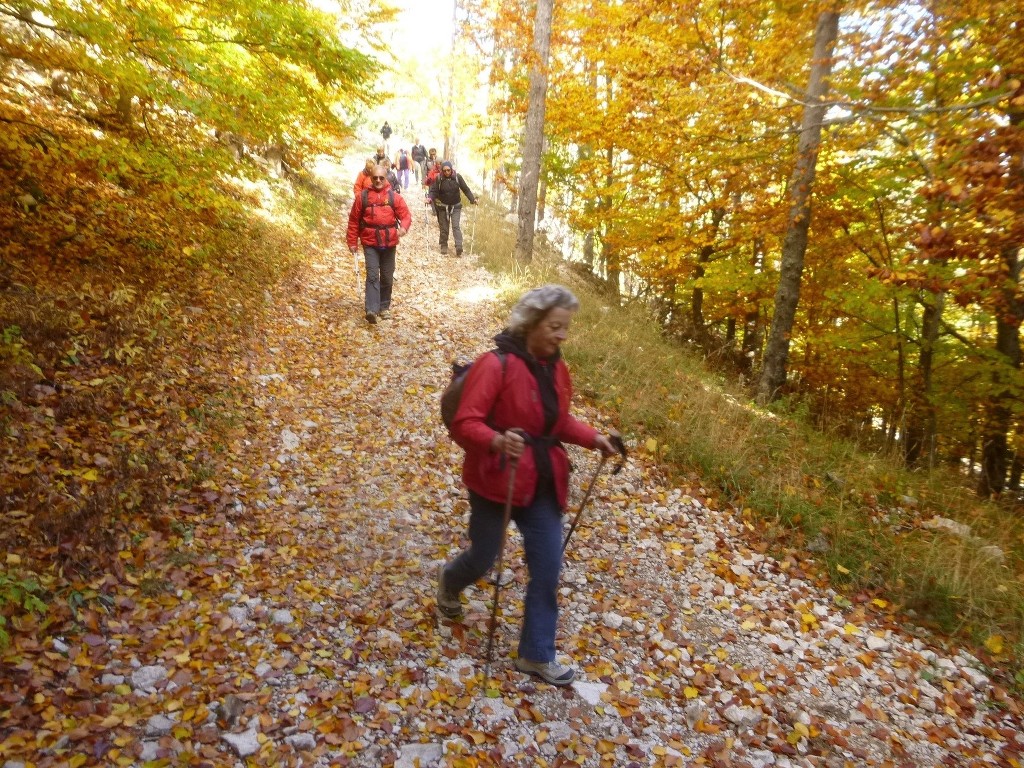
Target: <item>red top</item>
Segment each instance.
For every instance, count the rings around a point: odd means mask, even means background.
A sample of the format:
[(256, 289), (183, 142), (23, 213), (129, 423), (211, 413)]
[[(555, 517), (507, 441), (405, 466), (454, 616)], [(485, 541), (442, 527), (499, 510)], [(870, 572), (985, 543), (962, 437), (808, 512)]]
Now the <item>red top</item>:
[[(378, 248), (398, 246), (399, 238), (397, 230), (399, 222), (404, 230), (408, 231), (411, 225), (411, 214), (402, 195), (391, 192), (390, 187), (386, 184), (381, 190), (370, 189), (367, 192), (367, 209), (364, 217), (363, 212), (363, 192), (357, 194), (350, 212), (347, 235), (347, 243), (350, 250), (357, 247), (358, 243)], [(390, 202), (393, 197), (393, 208)]]
[[(504, 373), (498, 356), (489, 351), (476, 360), (468, 372), (459, 406), (451, 427), (452, 438), (466, 451), (462, 478), (468, 488), (486, 498), (501, 503), (506, 500), (510, 462), (500, 454), (491, 451), (490, 444), (496, 433), (511, 428), (520, 428), (530, 435), (542, 435), (544, 428), (543, 407), (538, 383), (524, 361), (516, 355), (507, 353)], [(589, 448), (593, 447), (598, 431), (572, 417), (568, 412), (572, 394), (571, 382), (567, 366), (560, 358), (554, 364), (554, 379), (558, 400), (558, 417), (550, 434), (559, 440)], [(513, 493), (513, 506), (525, 506), (532, 502), (538, 478), (532, 446), (528, 445), (519, 460)], [(552, 445), (547, 449), (551, 460), (555, 490), (559, 506), (565, 510), (568, 496), (569, 459), (562, 445)]]
[(354, 183), (354, 195), (358, 197), (360, 194), (362, 189), (372, 189), (372, 174), (368, 173), (364, 170), (359, 172)]

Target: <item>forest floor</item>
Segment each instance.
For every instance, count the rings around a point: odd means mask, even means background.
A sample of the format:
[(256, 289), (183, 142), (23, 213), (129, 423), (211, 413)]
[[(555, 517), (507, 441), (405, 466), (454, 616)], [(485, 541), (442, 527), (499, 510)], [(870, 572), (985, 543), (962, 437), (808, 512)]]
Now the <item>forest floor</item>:
[[(496, 331), (493, 279), (472, 258), (438, 254), (435, 231), (416, 199), (414, 228), (400, 247), (391, 319), (369, 326), (341, 225), (328, 232), (300, 278), (277, 290), (254, 358), (236, 362), (247, 407), (238, 415), (244, 435), (220, 454), (200, 498), (179, 504), (176, 534), (155, 532), (139, 544), (148, 576), (121, 579), (105, 614), (94, 614), (79, 634), (21, 642), (4, 675), (3, 696), (11, 714), (0, 727), (0, 758), (5, 766), (79, 765), (530, 766), (913, 766), (1020, 765), (1024, 736), (1021, 706), (967, 654), (906, 633), (879, 604), (849, 605), (792, 560), (770, 557), (741, 513), (721, 506), (697, 483), (672, 487), (650, 459), (637, 454), (617, 476), (604, 470), (567, 553), (558, 644), (562, 658), (580, 669), (577, 683), (563, 690), (522, 675), (511, 665), (526, 578), (518, 535), (511, 534), (505, 559), (513, 580), (502, 589), (495, 658), (486, 682), (483, 672), (492, 585), (469, 588), (466, 618), (459, 624), (439, 619), (435, 609), (435, 568), (464, 544), (468, 504), (459, 478), (461, 454), (440, 423), (437, 401), (452, 362), (485, 350)], [(598, 460), (594, 453), (574, 451), (574, 511)], [(580, 401), (576, 415), (599, 426), (608, 420)]]

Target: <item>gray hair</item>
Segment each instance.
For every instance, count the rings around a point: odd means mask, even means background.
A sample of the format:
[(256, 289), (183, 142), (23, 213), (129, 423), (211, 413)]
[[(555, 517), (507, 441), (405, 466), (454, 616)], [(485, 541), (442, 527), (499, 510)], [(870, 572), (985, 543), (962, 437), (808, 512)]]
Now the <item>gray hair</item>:
[(531, 290), (524, 294), (512, 309), (507, 326), (508, 331), (513, 335), (524, 336), (541, 322), (551, 309), (559, 308), (575, 312), (580, 306), (578, 299), (565, 287), (555, 284), (548, 284)]

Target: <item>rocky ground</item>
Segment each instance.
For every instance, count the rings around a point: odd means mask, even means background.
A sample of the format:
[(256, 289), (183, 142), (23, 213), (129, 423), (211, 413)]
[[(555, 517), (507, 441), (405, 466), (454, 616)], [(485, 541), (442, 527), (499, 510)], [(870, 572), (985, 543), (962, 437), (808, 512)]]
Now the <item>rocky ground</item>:
[[(113, 587), (108, 613), (90, 615), (78, 636), (40, 636), (5, 658), (0, 756), (6, 768), (33, 765), (553, 766), (849, 766), (1018, 765), (1024, 744), (1020, 707), (968, 653), (944, 651), (899, 629), (879, 601), (853, 605), (812, 581), (795, 561), (773, 559), (758, 546), (742, 513), (717, 507), (698, 483), (673, 488), (639, 451), (616, 476), (604, 471), (570, 545), (562, 590), (561, 654), (581, 670), (574, 686), (559, 690), (518, 673), (507, 659), (515, 644), (526, 578), (517, 535), (510, 536), (495, 658), (488, 681), (482, 673), (492, 585), (472, 587), (463, 623), (439, 621), (435, 612), (434, 569), (463, 544), (468, 505), (459, 478), (461, 451), (450, 442), (437, 413), (450, 362), (483, 351), (498, 328), (490, 279), (467, 256), (439, 255), (418, 204), (416, 226), (400, 249), (392, 320), (366, 324), (349, 254), (328, 242), (301, 280), (273, 295), (274, 315), (257, 358), (238, 363), (239, 380), (249, 389), (245, 438), (226, 448), (200, 499), (180, 503), (174, 528), (138, 543), (137, 569)], [(597, 465), (596, 454), (577, 452), (576, 500)], [(606, 419), (581, 402), (576, 413), (597, 425)]]

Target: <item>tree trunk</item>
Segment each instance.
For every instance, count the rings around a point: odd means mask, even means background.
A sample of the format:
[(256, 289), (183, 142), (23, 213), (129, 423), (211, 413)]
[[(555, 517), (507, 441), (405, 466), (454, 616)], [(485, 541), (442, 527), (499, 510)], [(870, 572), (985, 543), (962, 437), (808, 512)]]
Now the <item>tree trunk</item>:
[(782, 247), (780, 276), (775, 296), (775, 306), (764, 358), (757, 399), (762, 405), (777, 398), (786, 379), (790, 336), (795, 319), (811, 215), (811, 198), (821, 137), (822, 122), (828, 107), (823, 102), (832, 68), (832, 56), (838, 33), (840, 12), (828, 10), (819, 15), (815, 32), (813, 56), (806, 95), (795, 167), (789, 183), (790, 210), (789, 220)]
[[(710, 242), (701, 248), (694, 270), (694, 286), (691, 297), (691, 320), (693, 327), (693, 331), (699, 343), (704, 344), (707, 340), (707, 332), (705, 319), (703, 315), (703, 307), (704, 291), (702, 285), (702, 279), (706, 273), (705, 266), (710, 260), (715, 251), (715, 246)], [(711, 230), (711, 240), (717, 237), (720, 224), (725, 214), (725, 208), (717, 208), (712, 211)]]
[(1020, 326), (1024, 317), (1024, 302), (1018, 296), (1021, 271), (1020, 248), (1013, 244), (1002, 249), (1003, 261), (1006, 267), (1006, 281), (996, 318), (997, 328), (996, 349), (1013, 372), (995, 372), (993, 379), (994, 391), (990, 401), (982, 435), (982, 457), (977, 494), (984, 498), (1002, 492), (1005, 485), (1009, 460), (1008, 434), (1011, 427), (1013, 394), (1006, 380), (1014, 376), (1021, 366)]
[(935, 408), (931, 401), (932, 384), (935, 350), (938, 339), (944, 307), (945, 292), (937, 292), (932, 295), (932, 301), (924, 303), (917, 376), (918, 384), (914, 394), (914, 402), (907, 415), (904, 444), (904, 456), (907, 464), (912, 465), (918, 462), (924, 453), (932, 454), (936, 424)]
[(519, 216), (515, 255), (516, 260), (522, 263), (528, 263), (532, 260), (538, 187), (543, 141), (548, 66), (553, 8), (553, 0), (538, 0), (534, 23), (533, 50), (534, 57), (529, 78), (528, 108), (524, 132), (524, 147), (519, 196)]

